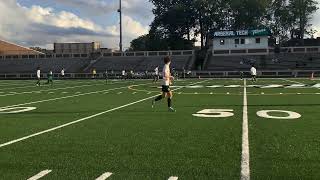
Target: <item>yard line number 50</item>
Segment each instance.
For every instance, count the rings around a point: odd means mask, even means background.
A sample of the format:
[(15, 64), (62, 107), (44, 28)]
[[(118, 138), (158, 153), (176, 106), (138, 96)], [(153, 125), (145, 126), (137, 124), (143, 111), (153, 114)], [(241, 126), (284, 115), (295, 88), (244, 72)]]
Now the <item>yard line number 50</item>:
[[(288, 119), (286, 120), (294, 119), (298, 119), (302, 116), (299, 113), (291, 111), (279, 110), (262, 110), (255, 113), (260, 117), (270, 119)], [(223, 118), (230, 117), (234, 116), (234, 110), (232, 109), (205, 109), (200, 111), (195, 114), (192, 115), (196, 117), (207, 118)]]

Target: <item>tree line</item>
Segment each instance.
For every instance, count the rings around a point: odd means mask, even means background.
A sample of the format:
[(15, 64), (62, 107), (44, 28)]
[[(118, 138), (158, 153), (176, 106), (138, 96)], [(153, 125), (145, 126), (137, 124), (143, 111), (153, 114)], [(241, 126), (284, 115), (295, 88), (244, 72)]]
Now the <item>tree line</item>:
[(206, 41), (210, 32), (221, 30), (238, 30), (268, 28), (274, 36), (279, 37), (280, 41), (286, 41), (290, 39), (302, 39), (307, 36), (312, 36), (316, 31), (312, 28), (311, 19), (318, 8), (318, 4), (316, 0), (149, 0), (154, 5), (153, 14), (156, 16), (151, 24), (149, 33), (141, 36), (131, 42), (130, 50), (138, 51), (141, 50), (163, 50), (194, 49), (195, 37), (200, 37), (201, 48), (205, 47)]

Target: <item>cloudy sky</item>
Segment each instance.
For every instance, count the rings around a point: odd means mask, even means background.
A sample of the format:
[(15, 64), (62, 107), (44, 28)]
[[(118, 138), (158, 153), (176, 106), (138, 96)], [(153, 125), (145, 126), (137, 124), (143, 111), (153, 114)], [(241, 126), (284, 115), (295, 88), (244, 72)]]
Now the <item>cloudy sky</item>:
[[(119, 43), (119, 28), (118, 23), (119, 21), (117, 12), (119, 0), (0, 0), (0, 39), (3, 39), (27, 46), (38, 46), (52, 48), (52, 42), (88, 42), (97, 41), (102, 43), (103, 47), (113, 48), (117, 48)], [(149, 26), (153, 19), (152, 8), (152, 4), (147, 0), (123, 0), (124, 47), (129, 47), (131, 40), (148, 32)], [(317, 35), (320, 36), (320, 9), (313, 18), (313, 23), (318, 31)]]

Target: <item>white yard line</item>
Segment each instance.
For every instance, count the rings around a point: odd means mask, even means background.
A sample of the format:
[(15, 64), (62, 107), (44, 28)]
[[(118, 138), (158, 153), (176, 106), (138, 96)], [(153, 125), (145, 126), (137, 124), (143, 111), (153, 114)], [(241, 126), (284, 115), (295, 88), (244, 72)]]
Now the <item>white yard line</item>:
[(47, 175), (51, 172), (53, 171), (51, 170), (44, 170), (35, 175), (27, 179), (28, 180), (37, 180)]
[[(107, 113), (115, 111), (135, 104), (149, 100), (158, 96), (159, 95), (155, 95), (142, 99), (114, 108), (86, 117), (63, 124), (59, 126), (54, 127), (46, 130), (42, 131), (26, 136), (1, 144), (0, 143), (0, 148), (26, 140), (30, 138), (34, 137), (51, 132), (56, 130), (61, 129), (68, 126), (79, 123), (83, 121), (97, 117)], [(204, 81), (193, 83), (195, 84), (201, 83), (207, 81), (209, 80), (206, 80)], [(184, 88), (182, 87), (178, 88), (173, 91), (178, 90)], [(14, 105), (16, 106), (12, 106), (10, 107), (21, 106), (19, 105)], [(26, 105), (26, 102), (25, 104), (22, 105)], [(150, 84), (149, 82), (148, 84)], [(76, 94), (75, 96), (77, 96)]]
[(172, 176), (167, 179), (169, 180), (178, 180), (178, 177), (174, 176)]
[(42, 131), (26, 136), (1, 144), (0, 143), (0, 148), (28, 139), (33, 137), (48, 133), (71, 125), (79, 123), (83, 121), (97, 117), (107, 113), (115, 111), (132, 105), (148, 100), (158, 96), (157, 94), (156, 96), (152, 96), (130, 103), (114, 108), (108, 110), (83, 118), (63, 124), (59, 126)]
[[(6, 106), (2, 107), (0, 107), (0, 109), (6, 108), (17, 107), (27, 105), (40, 103), (45, 102), (54, 101), (64, 99), (76, 97), (87, 95), (102, 93), (111, 91), (116, 90), (127, 88), (128, 88), (128, 86), (124, 86), (122, 87), (109, 89), (98, 91), (91, 92), (79, 94), (66, 96), (55, 98), (48, 99), (36, 101), (28, 102), (29, 103), (24, 103), (13, 105)], [(137, 85), (135, 86), (143, 85), (147, 85), (145, 84), (139, 84)], [(146, 83), (149, 84), (151, 83)]]
[(51, 89), (41, 90), (34, 91), (22, 92), (16, 92), (14, 93), (12, 92), (8, 94), (4, 94), (0, 95), (0, 97), (12, 96), (16, 95), (29, 94), (34, 93), (54, 91), (61, 90), (71, 89), (83, 87), (99, 86), (105, 86), (104, 84), (94, 85), (90, 85), (86, 84), (88, 85), (75, 86), (60, 88)]
[(112, 174), (111, 172), (105, 172), (107, 173), (103, 173), (102, 175), (95, 179), (96, 180), (104, 180), (110, 177)]
[(246, 80), (244, 80), (244, 84), (243, 101), (243, 115), (242, 134), (242, 148), (241, 167), (241, 180), (250, 180), (250, 173), (249, 148), (249, 139), (248, 120), (248, 116), (247, 97), (246, 84)]
[[(57, 83), (59, 84), (55, 83), (53, 84), (56, 85), (56, 84), (60, 86), (64, 85), (66, 86), (73, 85), (77, 85), (81, 84), (93, 86), (96, 85), (104, 85), (106, 84), (101, 81), (101, 83), (93, 82), (95, 83), (85, 82), (84, 81), (82, 82), (73, 83), (75, 82)], [(24, 84), (26, 85), (30, 85), (30, 86), (14, 87), (12, 87), (0, 89), (0, 91), (7, 90), (18, 89), (35, 88), (39, 89), (39, 87), (36, 86), (34, 82), (34, 85), (28, 84)], [(108, 85), (117, 84), (123, 84), (128, 83), (128, 81), (126, 82), (117, 82), (111, 83)], [(42, 87), (50, 87), (50, 85), (42, 84), (40, 88)]]
[(0, 87), (7, 86), (5, 87), (12, 86), (17, 86), (26, 85), (30, 85), (30, 83), (26, 83), (16, 84), (11, 83), (13, 84), (7, 83), (8, 84), (3, 83), (3, 85), (1, 82)]
[(280, 79), (282, 80), (293, 83), (302, 84), (303, 84), (303, 83), (296, 81), (290, 80), (283, 78)]

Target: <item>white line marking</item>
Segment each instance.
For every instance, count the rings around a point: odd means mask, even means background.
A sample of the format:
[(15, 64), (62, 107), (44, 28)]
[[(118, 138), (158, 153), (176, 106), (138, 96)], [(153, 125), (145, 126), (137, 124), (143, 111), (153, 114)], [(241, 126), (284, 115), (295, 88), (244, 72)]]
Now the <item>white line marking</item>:
[[(35, 81), (33, 81), (29, 83), (16, 84), (19, 85), (23, 85), (19, 87), (12, 87), (1, 89), (0, 90), (4, 90), (17, 89), (34, 88), (40, 88), (35, 85)], [(65, 85), (80, 85), (82, 84), (91, 85), (89, 84), (94, 85), (101, 85), (101, 83), (91, 83), (88, 81), (80, 81), (75, 83), (73, 82), (68, 82), (68, 84), (66, 83), (56, 83), (56, 80), (55, 83), (56, 84), (60, 86)], [(51, 85), (41, 85), (41, 87), (48, 87)], [(121, 84), (119, 83), (112, 83), (115, 84)], [(29, 86), (23, 86), (25, 85), (31, 85)]]
[(282, 80), (293, 83), (297, 83), (302, 85), (303, 83), (296, 81), (289, 80), (287, 79), (281, 78)]
[(37, 136), (53, 131), (66, 127), (71, 125), (76, 124), (89, 119), (100, 116), (104, 114), (118, 110), (135, 104), (148, 100), (157, 96), (159, 95), (155, 95), (155, 96), (148, 97), (134, 102), (130, 103), (114, 108), (98, 113), (90, 116), (66, 123), (59, 126), (42, 131), (20, 138), (14, 140), (1, 144), (0, 143), (0, 148), (13, 144), (18, 142), (23, 141), (30, 138)]
[(133, 92), (132, 94), (137, 94), (137, 92)]
[[(66, 87), (59, 88), (53, 89), (42, 90), (38, 91), (38, 90), (26, 92), (13, 93), (5, 94), (0, 95), (0, 97), (9, 96), (24, 94), (29, 94), (37, 92), (42, 92), (53, 91), (60, 90), (71, 89), (81, 87), (98, 86), (104, 86), (104, 84), (103, 83), (97, 84), (99, 83), (87, 83), (83, 85), (82, 85)], [(84, 83), (75, 83), (72, 85), (82, 84)], [(112, 83), (115, 84), (126, 84), (124, 83)], [(18, 89), (16, 88), (7, 88), (10, 89)], [(20, 88), (27, 88), (25, 87), (17, 87)], [(45, 86), (47, 85), (42, 85)], [(31, 86), (34, 87), (36, 86)]]
[[(26, 140), (30, 138), (54, 131), (71, 125), (76, 124), (89, 119), (100, 116), (104, 114), (118, 110), (135, 104), (154, 98), (158, 96), (158, 94), (130, 103), (114, 108), (98, 113), (90, 116), (66, 123), (59, 126), (54, 127), (46, 130), (42, 131), (26, 136), (1, 144), (0, 143), (0, 148), (16, 143), (22, 141)], [(193, 83), (195, 84), (201, 83), (207, 81), (209, 80), (206, 80), (204, 81)], [(173, 91), (184, 88), (182, 87), (181, 87), (174, 90)], [(151, 83), (146, 83), (149, 84)], [(142, 83), (141, 85), (143, 85)], [(127, 88), (126, 86), (125, 88)]]
[(111, 172), (108, 172), (104, 173), (100, 176), (97, 178), (95, 179), (98, 180), (104, 180), (110, 177), (112, 174)]
[(122, 92), (118, 92), (117, 94), (120, 95), (118, 94), (122, 94)]
[(178, 177), (172, 176), (167, 179), (169, 180), (178, 180)]
[(1, 109), (0, 107), (0, 114), (11, 114), (24, 112), (31, 111), (37, 109), (36, 107), (15, 107), (11, 108), (7, 108)]
[(241, 167), (241, 180), (250, 180), (250, 169), (249, 162), (250, 164), (249, 157), (249, 141), (248, 118), (247, 99), (246, 84), (246, 80), (244, 80), (244, 84), (243, 103), (243, 115), (242, 134), (242, 148)]
[(8, 94), (6, 94), (0, 95), (0, 97), (10, 96), (17, 95), (25, 94), (38, 93), (52, 91), (62, 90), (69, 89), (77, 88), (81, 87), (96, 86), (100, 86), (98, 85), (82, 85), (80, 86), (74, 86), (61, 88), (51, 89), (36, 91), (20, 92), (19, 93), (15, 92), (11, 92)]
[[(54, 101), (64, 99), (76, 97), (87, 95), (96, 94), (100, 93), (107, 92), (115, 90), (127, 88), (129, 86), (124, 86), (122, 87), (116, 88), (103, 90), (99, 91), (85, 93), (81, 94), (65, 96), (56, 98), (49, 99), (36, 101), (25, 103), (24, 103), (13, 105), (2, 107), (0, 107), (0, 108), (4, 108), (15, 107), (27, 105), (40, 103), (45, 102)], [(147, 85), (145, 84), (138, 84), (141, 85)], [(146, 83), (149, 84), (151, 83)], [(137, 84), (136, 86), (138, 86)]]
[(53, 171), (51, 170), (47, 170), (49, 169), (45, 170), (44, 170), (33, 176), (27, 179), (28, 180), (37, 180), (45, 176), (51, 172)]

